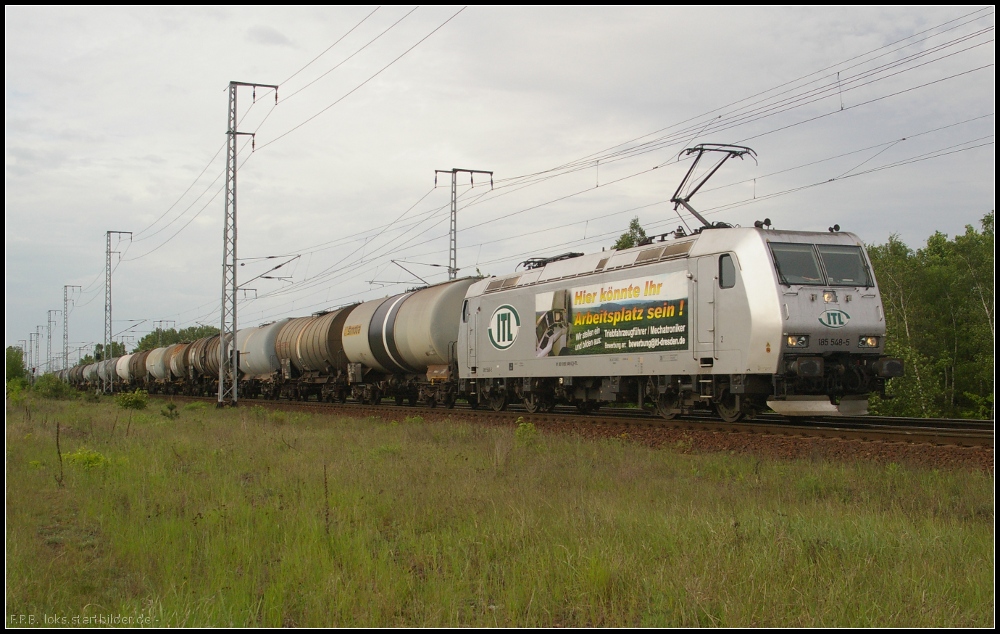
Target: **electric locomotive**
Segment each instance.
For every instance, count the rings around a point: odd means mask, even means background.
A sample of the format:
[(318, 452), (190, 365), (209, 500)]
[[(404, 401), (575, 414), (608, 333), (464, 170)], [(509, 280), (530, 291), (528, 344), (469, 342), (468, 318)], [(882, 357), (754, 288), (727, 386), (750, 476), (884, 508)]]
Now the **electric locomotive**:
[(610, 402), (653, 403), (666, 419), (699, 407), (713, 407), (724, 420), (734, 420), (767, 407), (787, 416), (866, 414), (869, 392), (884, 393), (885, 379), (902, 374), (901, 362), (884, 356), (885, 321), (878, 289), (861, 241), (854, 234), (783, 231), (757, 228), (716, 228), (630, 249), (538, 261), (522, 272), (473, 283), (466, 297), (458, 336), (459, 374), (465, 393), (499, 411), (512, 399), (522, 400), (529, 411), (552, 409), (557, 403), (575, 404), (584, 412)]
[[(690, 198), (728, 158), (754, 155), (748, 147), (705, 144), (686, 150), (697, 157), (671, 200), (703, 222), (690, 236), (682, 228), (635, 248), (585, 255), (577, 253), (526, 261), (524, 271), (472, 284), (463, 307), (458, 337), (460, 389), (473, 401), (500, 410), (516, 398), (530, 411), (550, 410), (558, 403), (574, 404), (583, 412), (614, 402), (653, 404), (665, 419), (700, 408), (712, 408), (727, 422), (752, 415), (766, 407), (786, 416), (866, 414), (870, 392), (884, 394), (886, 379), (903, 374), (902, 361), (884, 356), (886, 324), (877, 284), (861, 240), (832, 226), (828, 233), (773, 230), (768, 219), (746, 229), (708, 221), (689, 205)], [(720, 151), (725, 155), (706, 176), (682, 193), (703, 154)]]

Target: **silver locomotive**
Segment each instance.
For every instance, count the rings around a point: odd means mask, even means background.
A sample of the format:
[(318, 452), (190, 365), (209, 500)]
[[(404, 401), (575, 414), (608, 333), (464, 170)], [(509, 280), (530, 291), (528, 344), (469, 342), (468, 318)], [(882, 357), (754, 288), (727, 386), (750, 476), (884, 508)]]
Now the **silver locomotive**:
[(878, 287), (861, 241), (854, 234), (782, 231), (760, 228), (714, 228), (631, 249), (532, 261), (523, 272), (479, 281), (469, 288), (458, 335), (459, 374), (465, 394), (499, 411), (512, 400), (521, 400), (529, 411), (549, 410), (559, 403), (574, 404), (584, 412), (614, 402), (653, 404), (666, 419), (699, 407), (713, 407), (724, 420), (734, 420), (767, 407), (787, 416), (866, 414), (869, 393), (883, 392), (886, 379), (902, 374), (902, 363), (884, 356), (885, 321)]

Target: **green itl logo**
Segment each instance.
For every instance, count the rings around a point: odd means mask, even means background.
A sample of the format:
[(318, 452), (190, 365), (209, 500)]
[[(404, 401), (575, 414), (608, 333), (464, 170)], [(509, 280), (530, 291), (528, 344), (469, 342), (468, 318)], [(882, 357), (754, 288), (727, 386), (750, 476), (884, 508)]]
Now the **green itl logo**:
[(520, 320), (517, 312), (511, 305), (502, 305), (495, 310), (492, 315), (489, 323), (488, 334), (491, 345), (495, 348), (500, 350), (504, 350), (508, 348), (514, 343), (520, 327)]
[(846, 326), (850, 319), (850, 315), (841, 310), (827, 310), (819, 318), (819, 322), (826, 327), (837, 329)]

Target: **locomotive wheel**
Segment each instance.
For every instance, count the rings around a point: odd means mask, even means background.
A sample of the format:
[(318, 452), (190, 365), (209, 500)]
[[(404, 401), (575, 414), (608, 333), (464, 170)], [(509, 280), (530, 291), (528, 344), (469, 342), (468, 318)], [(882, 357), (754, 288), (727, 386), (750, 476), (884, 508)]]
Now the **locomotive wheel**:
[(536, 393), (531, 393), (523, 397), (523, 404), (528, 413), (534, 414), (540, 411), (541, 407), (541, 397)]
[(739, 420), (743, 417), (743, 412), (741, 406), (741, 398), (737, 395), (731, 394), (728, 387), (723, 389), (720, 398), (715, 407), (717, 413), (724, 422), (735, 422)]
[(535, 413), (539, 412), (546, 413), (553, 411), (556, 404), (555, 399), (550, 395), (536, 393), (532, 393), (523, 398), (524, 406), (529, 413)]
[(660, 416), (666, 420), (671, 420), (675, 418), (677, 414), (674, 410), (677, 405), (677, 399), (676, 395), (668, 393), (663, 393), (657, 400), (657, 411)]
[(497, 412), (506, 410), (508, 403), (506, 392), (499, 392), (492, 394), (489, 398), (489, 405), (492, 410)]

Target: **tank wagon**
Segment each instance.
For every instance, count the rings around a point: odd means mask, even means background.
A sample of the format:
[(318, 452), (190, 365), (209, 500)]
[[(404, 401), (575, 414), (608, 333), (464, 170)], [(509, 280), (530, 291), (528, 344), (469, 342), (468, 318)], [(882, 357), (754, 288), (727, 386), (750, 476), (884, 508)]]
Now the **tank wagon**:
[(386, 298), (363, 303), (353, 307), (344, 322), (342, 337), (344, 353), (348, 361), (347, 380), (351, 397), (364, 403), (378, 404), (384, 396), (392, 397), (397, 404), (423, 402), (433, 406), (440, 403), (450, 407), (458, 396), (457, 367), (457, 334), (459, 330), (460, 312), (468, 290), (478, 278), (465, 278), (435, 285)]
[(278, 393), (288, 398), (306, 400), (313, 396), (320, 400), (345, 402), (349, 391), (346, 374), (348, 361), (342, 344), (344, 323), (356, 304), (337, 310), (289, 320), (279, 331), (275, 344), (279, 366)]

